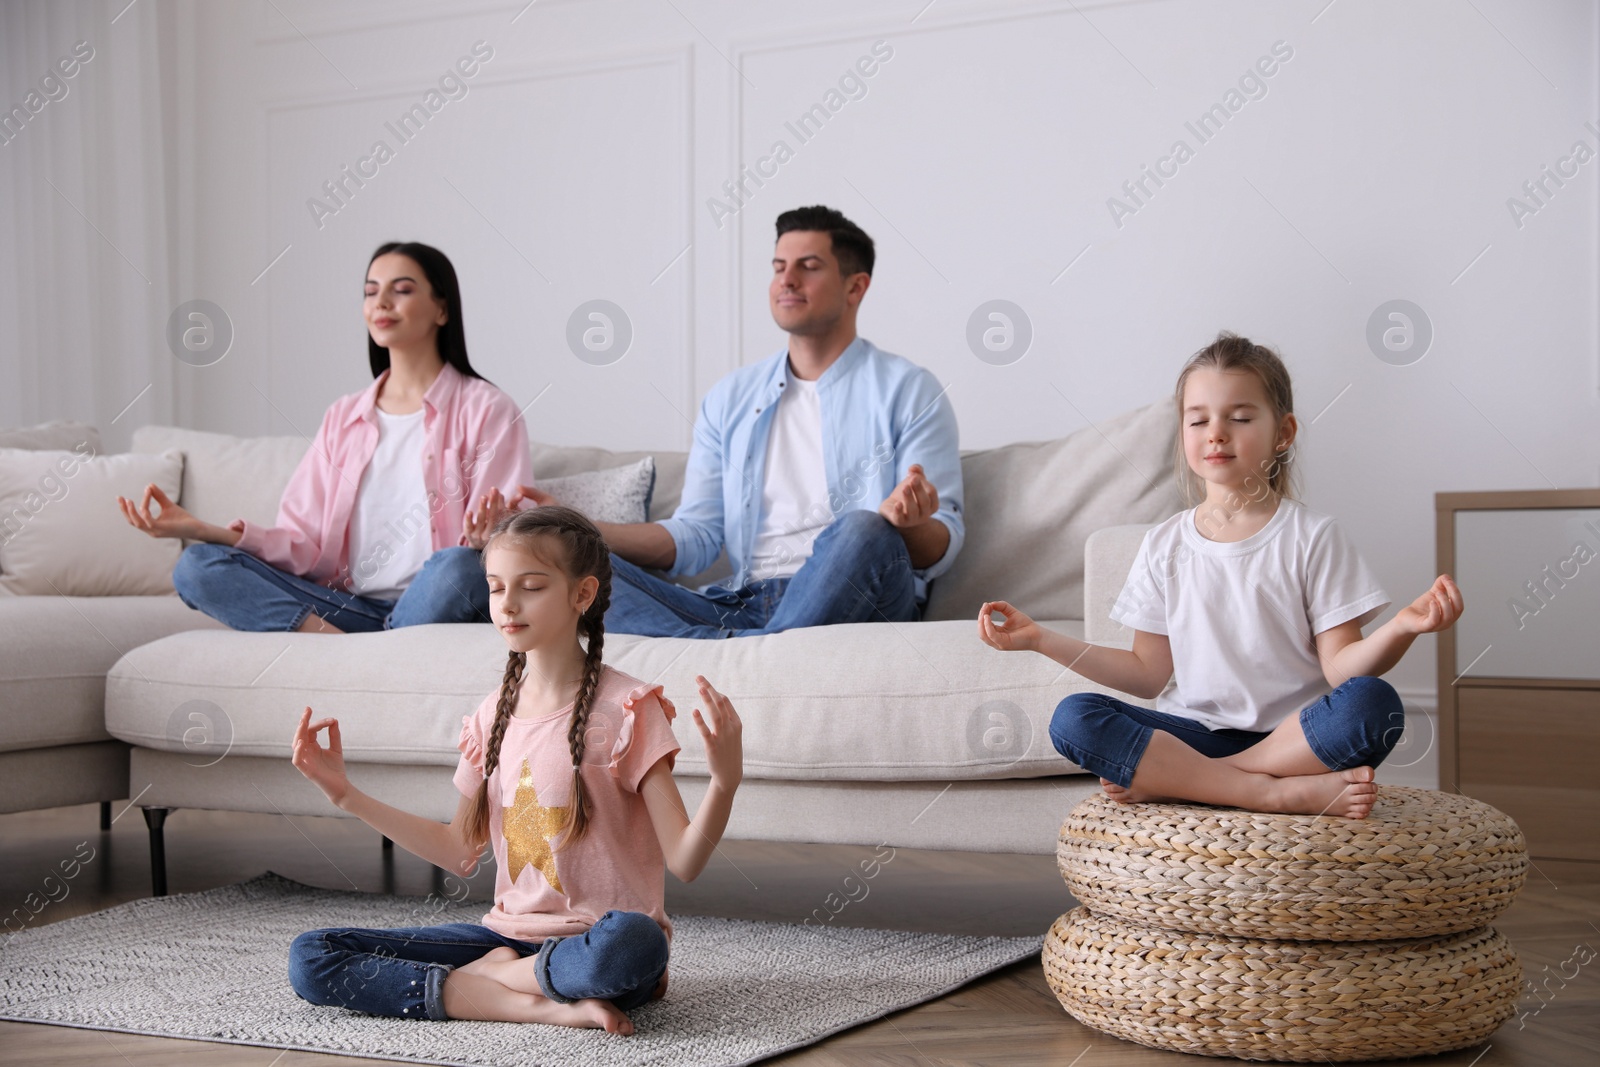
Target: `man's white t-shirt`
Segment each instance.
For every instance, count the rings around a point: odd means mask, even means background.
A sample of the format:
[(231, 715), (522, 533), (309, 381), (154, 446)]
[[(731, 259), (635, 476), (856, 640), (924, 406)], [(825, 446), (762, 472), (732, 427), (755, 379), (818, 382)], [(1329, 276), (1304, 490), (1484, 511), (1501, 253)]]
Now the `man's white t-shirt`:
[(752, 552), (751, 575), (761, 579), (793, 576), (810, 555), (815, 537), (835, 519), (829, 503), (822, 443), (822, 416), (816, 381), (799, 380), (787, 368), (784, 393), (776, 406), (766, 452), (761, 509)]
[(1157, 697), (1157, 711), (1193, 719), (1211, 729), (1268, 731), (1330, 691), (1316, 654), (1314, 636), (1353, 618), (1365, 626), (1390, 602), (1357, 550), (1331, 518), (1310, 511), (1294, 500), (1282, 499), (1266, 527), (1240, 542), (1222, 543), (1208, 540), (1196, 529), (1194, 508), (1176, 515), (1147, 533), (1110, 618), (1135, 629), (1169, 636), (1174, 670), (1172, 683)]
[(424, 410), (404, 415), (391, 414), (377, 409), (379, 440), (371, 460), (362, 475), (349, 530), (349, 558), (353, 591), (363, 596), (384, 600), (397, 600), (432, 552), (431, 520), (423, 476)]

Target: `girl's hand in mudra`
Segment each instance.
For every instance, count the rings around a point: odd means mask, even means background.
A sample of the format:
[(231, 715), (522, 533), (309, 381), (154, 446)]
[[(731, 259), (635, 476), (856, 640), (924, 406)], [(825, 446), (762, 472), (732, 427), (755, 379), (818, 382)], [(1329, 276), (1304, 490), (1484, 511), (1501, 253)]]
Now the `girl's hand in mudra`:
[(492, 529), (502, 516), (514, 509), (498, 488), (493, 488), (489, 493), (481, 497), (476, 511), (468, 511), (463, 518), (464, 538), (470, 547), (482, 549), (486, 543)]
[[(983, 603), (978, 620), (980, 638), (991, 647), (1004, 651), (1027, 650), (1037, 650), (1040, 638), (1040, 627), (1027, 615), (1004, 601)], [(1003, 617), (1003, 621), (997, 624), (992, 617), (996, 612)]]
[[(311, 722), (312, 708), (305, 707), (293, 740), (292, 764), (306, 777), (319, 787), (335, 806), (340, 805), (350, 787), (345, 768), (338, 722), (332, 718)], [(323, 749), (316, 736), (324, 727), (329, 730), (329, 746)]]
[(1423, 595), (1397, 613), (1395, 622), (1403, 631), (1413, 634), (1422, 634), (1442, 631), (1452, 626), (1465, 609), (1462, 594), (1451, 576), (1442, 574)]
[(712, 781), (731, 792), (742, 781), (742, 723), (731, 701), (717, 690), (702, 676), (696, 676), (699, 698), (707, 710), (697, 708), (692, 711), (692, 718), (701, 735), (705, 748), (708, 767)]

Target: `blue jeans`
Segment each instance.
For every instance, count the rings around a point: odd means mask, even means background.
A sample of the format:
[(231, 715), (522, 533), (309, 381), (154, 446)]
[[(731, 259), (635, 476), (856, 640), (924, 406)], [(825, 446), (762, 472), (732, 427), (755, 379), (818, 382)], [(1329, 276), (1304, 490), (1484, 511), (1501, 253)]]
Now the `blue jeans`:
[(860, 509), (846, 513), (818, 533), (811, 554), (791, 578), (758, 579), (736, 591), (713, 586), (704, 593), (671, 583), (612, 553), (613, 578), (610, 605), (604, 621), (608, 632), (691, 638), (720, 638), (774, 633), (793, 628), (865, 621), (915, 621), (921, 613), (905, 539), (878, 512)]
[(547, 997), (560, 1003), (593, 998), (610, 1000), (620, 1010), (629, 1011), (649, 1001), (668, 965), (669, 943), (658, 922), (643, 913), (610, 910), (584, 934), (524, 943), (477, 924), (461, 923), (394, 929), (327, 928), (305, 932), (294, 939), (289, 952), (289, 977), (296, 994), (314, 1004), (339, 1006), (374, 1015), (433, 1020), (444, 1020), (443, 987), (447, 972), (506, 945), (523, 957), (537, 954), (537, 981)]
[[(1269, 733), (1229, 729), (1212, 730), (1193, 720), (1140, 708), (1104, 694), (1078, 693), (1061, 700), (1051, 720), (1050, 735), (1056, 750), (1090, 772), (1125, 788), (1129, 786), (1154, 729), (1169, 733), (1208, 758), (1236, 755), (1267, 737)], [(1330, 770), (1380, 765), (1404, 732), (1404, 707), (1397, 693), (1387, 682), (1375, 677), (1354, 677), (1299, 712), (1299, 723), (1314, 754)]]
[(295, 631), (311, 612), (344, 632), (368, 632), (429, 623), (490, 622), (487, 583), (479, 550), (465, 547), (444, 548), (432, 554), (396, 602), (366, 597), (337, 590), (277, 568), (236, 547), (205, 543), (185, 548), (173, 571), (173, 583), (182, 602), (240, 631), (262, 632)]

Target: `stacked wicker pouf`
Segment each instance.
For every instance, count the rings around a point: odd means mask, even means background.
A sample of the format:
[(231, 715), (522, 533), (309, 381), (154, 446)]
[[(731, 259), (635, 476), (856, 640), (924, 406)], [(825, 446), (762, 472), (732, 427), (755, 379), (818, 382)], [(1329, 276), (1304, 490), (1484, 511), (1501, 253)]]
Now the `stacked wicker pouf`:
[(1080, 906), (1057, 920), (1047, 936), (1043, 956), (1047, 979), (1067, 1011), (1080, 1021), (1118, 1037), (1163, 1049), (1244, 1059), (1331, 1062), (1405, 1057), (1463, 1048), (1482, 1040), (1515, 1013), (1521, 968), (1507, 940), (1487, 924), (1512, 903), (1529, 866), (1522, 834), (1511, 818), (1484, 803), (1446, 792), (1384, 786), (1368, 819), (1272, 815), (1186, 804), (1118, 804), (1099, 794), (1077, 805), (1061, 828), (1058, 847), (1059, 869)]

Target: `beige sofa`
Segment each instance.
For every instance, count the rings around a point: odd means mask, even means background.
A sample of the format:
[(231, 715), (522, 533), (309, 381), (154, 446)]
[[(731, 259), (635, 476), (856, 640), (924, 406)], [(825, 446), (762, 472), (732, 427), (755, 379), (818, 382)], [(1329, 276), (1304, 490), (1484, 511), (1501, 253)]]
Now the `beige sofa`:
[[(1042, 656), (994, 652), (976, 636), (976, 612), (983, 599), (1008, 599), (1055, 628), (1101, 640), (1124, 639), (1104, 613), (1121, 585), (1144, 527), (1179, 508), (1171, 474), (1171, 409), (1159, 403), (1056, 440), (963, 453), (968, 540), (953, 569), (934, 583), (926, 619), (917, 623), (844, 625), (717, 642), (607, 635), (607, 662), (646, 681), (660, 681), (681, 707), (691, 703), (693, 676), (703, 673), (734, 698), (745, 724), (745, 778), (727, 832), (733, 838), (1049, 853), (1061, 815), (1096, 783), (1052, 749), (1046, 727), (1059, 699), (1090, 684)], [(435, 626), (343, 637), (227, 631), (169, 597), (0, 598), (0, 766), (6, 766), (5, 810), (132, 796), (151, 825), (156, 892), (163, 891), (161, 822), (167, 810), (186, 807), (291, 814), (339, 815), (288, 763), (290, 737), (303, 706), (339, 718), (351, 779), (381, 800), (445, 821), (457, 807), (451, 778), (461, 717), (498, 684), (506, 654), (490, 626)], [(299, 438), (243, 438), (148, 426), (136, 432), (133, 451), (183, 453), (182, 503), (210, 521), (272, 521), (279, 493), (307, 444)], [(535, 445), (534, 472), (541, 479), (621, 465), (643, 454)], [(680, 721), (678, 775), (691, 806), (707, 781), (698, 733)], [(659, 452), (651, 519), (671, 514), (681, 489), (685, 454)], [(105, 640), (81, 641), (86, 616)]]

